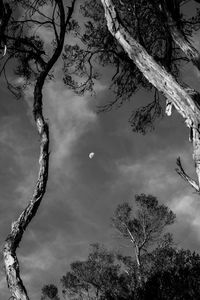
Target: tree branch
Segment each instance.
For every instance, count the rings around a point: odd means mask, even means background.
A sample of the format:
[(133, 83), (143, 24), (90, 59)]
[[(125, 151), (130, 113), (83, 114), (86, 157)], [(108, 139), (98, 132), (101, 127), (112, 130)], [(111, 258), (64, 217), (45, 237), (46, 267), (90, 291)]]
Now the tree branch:
[[(5, 269), (7, 277), (7, 281), (11, 294), (15, 300), (29, 300), (27, 293), (20, 276), (19, 264), (16, 253), (16, 250), (28, 225), (36, 214), (45, 193), (48, 179), (49, 153), (49, 128), (43, 116), (42, 105), (42, 97), (43, 99), (42, 91), (46, 77), (53, 66), (55, 64), (61, 53), (63, 48), (66, 28), (65, 15), (63, 3), (61, 0), (56, 0), (60, 13), (60, 29), (59, 42), (52, 56), (38, 77), (35, 85), (34, 94), (33, 114), (40, 138), (40, 145), (39, 168), (38, 178), (32, 198), (27, 206), (16, 221), (12, 223), (11, 231), (6, 240), (3, 252), (4, 257)], [(68, 21), (69, 21), (74, 10), (70, 10), (70, 14), (68, 14)]]
[(177, 168), (175, 169), (178, 174), (187, 182), (195, 189), (195, 191), (199, 193), (200, 189), (200, 188), (196, 181), (195, 181), (187, 175), (182, 166), (180, 157), (178, 157), (176, 162), (177, 166)]
[(196, 91), (187, 86), (184, 87), (180, 85), (170, 73), (166, 71), (166, 69), (158, 64), (156, 62), (147, 52), (129, 33), (123, 26), (116, 11), (112, 0), (101, 0), (103, 5), (108, 28), (110, 32), (118, 41), (125, 51), (133, 61), (150, 83), (156, 87), (158, 91), (161, 91), (170, 102), (172, 102), (175, 107), (185, 120), (187, 125), (193, 129), (193, 157), (199, 184), (200, 185), (200, 122), (200, 94)]

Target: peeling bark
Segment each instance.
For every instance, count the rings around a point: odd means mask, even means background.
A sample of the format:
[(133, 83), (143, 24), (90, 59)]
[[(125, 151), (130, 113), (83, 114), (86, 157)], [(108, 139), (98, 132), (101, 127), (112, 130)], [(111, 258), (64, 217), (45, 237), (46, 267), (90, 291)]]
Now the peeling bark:
[[(200, 94), (196, 91), (185, 85), (184, 87), (180, 85), (170, 73), (166, 71), (166, 69), (158, 64), (147, 52), (129, 33), (123, 25), (118, 15), (112, 0), (101, 0), (105, 13), (108, 29), (112, 35), (116, 38), (124, 50), (133, 61), (150, 83), (166, 97), (168, 101), (172, 103), (176, 109), (182, 116), (185, 119), (187, 126), (192, 127), (193, 135), (193, 157), (195, 164), (196, 173), (198, 178), (198, 182), (196, 190), (198, 190), (200, 185), (200, 133), (199, 129), (200, 119)], [(194, 188), (194, 185), (190, 185)]]
[(65, 20), (65, 12), (62, 0), (55, 0), (59, 9), (60, 19), (60, 33), (55, 51), (43, 70), (38, 77), (35, 85), (34, 94), (33, 115), (40, 138), (39, 174), (32, 198), (17, 220), (12, 223), (11, 231), (6, 240), (3, 251), (5, 269), (8, 286), (14, 300), (29, 300), (29, 298), (25, 287), (21, 279), (18, 258), (17, 260), (16, 250), (28, 225), (36, 214), (45, 193), (48, 179), (49, 155), (49, 128), (47, 122), (44, 120), (42, 106), (42, 99), (43, 97), (42, 92), (45, 80), (48, 74), (60, 56), (63, 48), (65, 36), (66, 28), (74, 10), (75, 0), (73, 0), (72, 5), (68, 10), (67, 18)]

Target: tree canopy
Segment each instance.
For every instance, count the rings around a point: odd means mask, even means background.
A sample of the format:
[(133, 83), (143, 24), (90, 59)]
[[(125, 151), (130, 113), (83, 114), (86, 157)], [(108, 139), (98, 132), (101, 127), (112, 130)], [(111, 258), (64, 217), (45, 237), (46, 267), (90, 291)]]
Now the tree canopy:
[[(93, 91), (95, 79), (100, 78), (97, 68), (106, 66), (112, 70), (111, 87), (115, 94), (115, 99), (99, 108), (100, 111), (106, 111), (112, 108), (115, 104), (119, 106), (126, 100), (131, 98), (141, 87), (154, 92), (154, 100), (133, 112), (130, 121), (133, 131), (144, 133), (153, 126), (154, 120), (162, 115), (161, 98), (166, 100), (166, 112), (169, 117), (174, 107), (182, 117), (190, 130), (190, 140), (193, 144), (193, 156), (197, 180), (192, 179), (183, 168), (179, 157), (177, 161), (177, 171), (199, 194), (200, 188), (200, 137), (199, 133), (200, 121), (200, 93), (182, 81), (180, 69), (187, 62), (192, 63), (200, 71), (200, 53), (193, 45), (190, 39), (200, 28), (200, 14), (197, 8), (195, 16), (189, 17), (183, 14), (182, 7), (186, 1), (176, 0), (158, 0), (154, 1), (144, 0), (135, 1), (131, 0), (99, 0), (83, 2), (81, 9), (84, 26), (79, 25), (73, 16), (76, 0), (69, 1), (66, 6), (63, 0), (24, 0), (7, 2), (0, 0), (0, 45), (2, 52), (0, 64), (0, 75), (3, 75), (8, 87), (18, 98), (28, 85), (33, 85), (33, 116), (40, 139), (40, 151), (38, 176), (32, 198), (16, 220), (12, 224), (11, 230), (6, 240), (3, 252), (8, 285), (13, 298), (19, 300), (28, 300), (29, 298), (20, 276), (19, 267), (16, 251), (27, 227), (37, 212), (46, 190), (49, 167), (49, 126), (43, 115), (43, 89), (45, 82), (53, 78), (53, 67), (62, 55), (63, 61), (64, 83), (80, 95), (87, 91)], [(127, 204), (122, 205), (116, 213), (115, 224), (124, 236), (130, 236), (137, 252), (135, 257), (139, 259), (140, 250), (148, 246), (159, 238), (164, 227), (174, 221), (174, 215), (163, 206), (158, 206), (155, 198), (150, 196), (147, 201), (145, 196), (141, 196), (139, 201), (141, 208), (141, 214), (136, 218), (129, 217), (131, 210)], [(112, 281), (123, 281), (121, 275), (111, 261), (112, 272), (104, 274)], [(46, 28), (52, 38), (50, 43), (41, 38), (37, 32), (39, 28)], [(115, 297), (119, 291), (110, 287), (110, 291), (102, 290), (102, 297)], [(77, 40), (75, 44), (65, 44), (66, 35), (73, 32)], [(46, 292), (50, 290), (49, 296), (56, 297), (56, 290), (52, 285)], [(78, 264), (79, 269), (85, 268), (85, 264)], [(141, 225), (144, 214), (146, 224)], [(92, 263), (98, 267), (93, 256)], [(15, 72), (11, 72), (10, 62)], [(120, 213), (124, 219), (120, 225), (121, 219)], [(151, 224), (157, 218), (155, 224)]]
[[(154, 196), (142, 194), (135, 196), (135, 200), (136, 208), (131, 207), (129, 203), (125, 202), (117, 207), (114, 214), (113, 221), (114, 226), (123, 237), (127, 239), (132, 243), (139, 272), (141, 277), (143, 272), (142, 269), (141, 254), (147, 251), (151, 246), (151, 248), (159, 243), (163, 238), (162, 234), (165, 229), (167, 225), (173, 224), (175, 220), (175, 215), (167, 206), (159, 204), (157, 199)], [(164, 238), (168, 237), (165, 233)]]
[[(132, 218), (131, 213), (132, 208), (127, 202), (117, 206), (114, 215), (113, 221), (115, 226), (125, 238), (134, 239), (134, 247), (144, 251), (138, 255), (138, 253), (127, 256), (116, 250), (108, 250), (99, 244), (92, 244), (87, 259), (75, 261), (70, 264), (70, 270), (61, 278), (62, 290), (63, 295), (70, 299), (103, 299), (112, 300), (145, 299), (151, 284), (155, 281), (156, 285), (152, 293), (156, 293), (161, 287), (156, 281), (157, 273), (170, 272), (170, 268), (179, 268), (179, 264), (183, 266), (182, 262), (179, 257), (186, 260), (193, 256), (192, 269), (199, 258), (199, 255), (192, 254), (188, 251), (178, 250), (174, 247), (172, 235), (168, 233), (160, 237), (167, 225), (173, 224), (175, 216), (171, 210), (166, 206), (158, 203), (158, 201), (155, 197), (143, 194), (136, 195), (135, 199), (138, 209), (135, 214), (138, 218)], [(49, 289), (51, 285), (46, 285), (42, 290), (43, 294), (49, 297)], [(174, 288), (174, 295), (181, 292)], [(144, 233), (148, 237), (144, 243)], [(187, 275), (190, 280), (193, 280), (189, 273)], [(51, 292), (57, 291), (54, 287)], [(130, 230), (131, 236), (129, 234), (127, 230)], [(150, 245), (154, 244), (154, 247), (149, 247)], [(138, 267), (138, 258), (140, 264)], [(164, 295), (165, 289), (162, 290)], [(141, 247), (140, 243), (144, 244)], [(155, 297), (154, 299), (160, 299)]]
[[(114, 100), (99, 107), (99, 111), (107, 111), (111, 109), (115, 106), (120, 107), (125, 100), (131, 99), (138, 90), (143, 89), (152, 90), (154, 94), (154, 100), (143, 107), (134, 110), (129, 120), (133, 131), (137, 131), (143, 134), (154, 127), (153, 123), (159, 117), (163, 116), (163, 106), (159, 100), (162, 96), (158, 89), (154, 87), (137, 67), (131, 58), (124, 51), (122, 47), (109, 31), (107, 25), (104, 15), (104, 10), (100, 0), (87, 1), (80, 7), (85, 21), (85, 30), (79, 32), (78, 36), (80, 40), (74, 45), (66, 45), (63, 57), (64, 61), (64, 81), (66, 85), (81, 94), (88, 90), (93, 91), (95, 80), (101, 76), (99, 65), (112, 68), (113, 72), (110, 87), (115, 95)], [(114, 3), (120, 21), (134, 39), (140, 43), (144, 48), (155, 60), (159, 64), (163, 66), (181, 83), (180, 67), (189, 62), (188, 58), (175, 43), (172, 37), (169, 24), (164, 11), (161, 7), (160, 1), (148, 1), (144, 0), (134, 1), (122, 1), (116, 0)], [(187, 17), (181, 12), (181, 1), (167, 1), (167, 7), (172, 14), (177, 26), (187, 40), (200, 28), (200, 19), (198, 9), (195, 16)]]
[[(133, 257), (127, 257), (110, 250), (106, 250), (103, 246), (96, 244), (91, 246), (91, 251), (86, 260), (73, 262), (70, 266), (70, 270), (61, 278), (62, 290), (63, 296), (69, 299), (88, 299), (125, 300), (135, 299), (133, 300), (160, 299), (199, 299), (200, 294), (199, 283), (199, 277), (200, 257), (198, 253), (192, 252), (190, 250), (178, 249), (169, 245), (158, 246), (152, 251), (143, 255), (144, 267), (144, 273), (145, 279), (141, 285), (138, 284), (138, 275)], [(57, 288), (53, 285), (46, 285), (42, 290), (44, 299), (54, 299), (58, 299), (51, 296), (57, 294)]]
[(63, 293), (67, 295), (71, 299), (126, 299), (132, 295), (132, 293), (129, 289), (129, 285), (132, 284), (132, 279), (127, 280), (127, 274), (121, 273), (119, 264), (116, 264), (116, 260), (115, 256), (112, 252), (105, 249), (97, 244), (93, 244), (90, 252), (86, 261), (76, 261), (71, 264), (71, 270), (66, 275), (62, 277), (61, 281), (63, 286)]

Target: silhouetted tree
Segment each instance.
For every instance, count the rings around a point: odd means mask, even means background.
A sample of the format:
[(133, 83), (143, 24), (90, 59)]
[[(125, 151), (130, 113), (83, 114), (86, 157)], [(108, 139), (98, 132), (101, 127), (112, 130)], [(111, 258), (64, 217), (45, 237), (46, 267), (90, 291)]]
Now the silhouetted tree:
[[(14, 73), (24, 79), (24, 84), (23, 88), (29, 84), (33, 84), (33, 115), (40, 138), (40, 150), (38, 178), (34, 190), (32, 198), (27, 202), (27, 206), (21, 213), (17, 220), (12, 223), (10, 234), (7, 236), (3, 251), (6, 276), (8, 285), (13, 299), (18, 300), (28, 300), (29, 298), (26, 289), (20, 276), (19, 262), (17, 258), (16, 251), (23, 237), (24, 232), (31, 221), (36, 214), (45, 193), (48, 177), (49, 155), (49, 127), (43, 115), (42, 105), (43, 107), (43, 89), (45, 82), (49, 77), (53, 67), (60, 56), (63, 49), (66, 31), (70, 29), (72, 14), (74, 10), (75, 0), (71, 1), (66, 9), (64, 1), (60, 0), (51, 1), (43, 0), (28, 0), (13, 1), (8, 4), (1, 0), (0, 3), (0, 35), (1, 47), (7, 47), (6, 55), (1, 60), (1, 64), (0, 75), (4, 74), (9, 89), (13, 91), (16, 96), (22, 90), (17, 86), (13, 86), (10, 82), (6, 73), (7, 68), (10, 61), (17, 66)], [(47, 51), (44, 43), (35, 31), (30, 31), (30, 26), (36, 26), (36, 29), (42, 27), (47, 30), (51, 30), (53, 35), (51, 51)], [(48, 6), (48, 15), (41, 10)]]
[[(118, 42), (128, 56), (137, 67), (146, 79), (160, 92), (166, 97), (166, 112), (169, 117), (171, 114), (172, 105), (181, 114), (190, 130), (190, 140), (193, 144), (193, 156), (197, 178), (197, 182), (190, 177), (184, 170), (181, 164), (180, 157), (177, 161), (177, 171), (198, 193), (200, 190), (200, 137), (199, 133), (200, 115), (200, 96), (199, 92), (177, 80), (177, 79), (170, 70), (165, 67), (165, 65), (157, 61), (145, 46), (145, 41), (144, 45), (135, 37), (124, 22), (122, 17), (119, 11), (119, 7), (110, 0), (101, 0), (104, 10), (107, 23), (108, 29), (112, 35)], [(200, 69), (200, 53), (190, 42), (182, 28), (177, 21), (167, 5), (167, 1), (163, 0), (152, 2), (153, 6), (160, 10), (160, 16), (164, 15), (164, 20), (172, 40), (184, 54), (186, 58), (194, 64), (194, 66)], [(121, 7), (123, 6), (126, 12), (128, 11), (128, 5), (122, 1)], [(175, 6), (181, 5), (181, 2), (174, 0)], [(137, 15), (133, 13), (133, 19), (137, 21)], [(140, 19), (141, 23), (145, 22), (145, 16)], [(139, 118), (142, 125), (143, 123), (142, 119)]]
[[(136, 283), (134, 277), (130, 278), (128, 276), (126, 273), (121, 271), (120, 264), (117, 264), (115, 254), (111, 251), (109, 251), (97, 244), (92, 245), (92, 250), (88, 256), (88, 259), (84, 261), (76, 261), (71, 264), (71, 270), (64, 275), (61, 280), (63, 287), (63, 294), (72, 299), (103, 299), (107, 300), (116, 299), (121, 299), (121, 300), (130, 298), (134, 296), (133, 292), (134, 288), (133, 288)], [(133, 287), (130, 289), (131, 285)]]
[[(184, 62), (191, 62), (200, 71), (200, 53), (191, 43), (190, 38), (200, 27), (200, 17), (199, 10), (190, 18), (185, 17), (181, 12), (181, 6), (190, 1), (173, 0), (169, 1), (163, 0), (150, 1), (146, 0), (135, 1), (111, 0), (86, 1), (82, 7), (83, 15), (89, 19), (85, 25), (85, 31), (82, 35), (79, 43), (75, 46), (71, 45), (65, 47), (64, 64), (65, 75), (64, 82), (80, 94), (87, 90), (93, 90), (94, 80), (99, 76), (95, 69), (96, 64), (115, 66), (116, 71), (112, 78), (112, 85), (116, 94), (115, 100), (103, 106), (102, 110), (109, 110), (115, 103), (122, 104), (125, 99), (129, 98), (141, 87), (148, 90), (154, 88), (155, 92), (154, 101), (134, 111), (130, 119), (133, 130), (145, 133), (148, 128), (152, 128), (156, 118), (162, 114), (162, 110), (160, 102), (160, 94), (166, 99), (166, 115), (171, 116), (173, 106), (181, 114), (190, 130), (189, 139), (193, 144), (193, 156), (197, 178), (197, 182), (190, 177), (183, 168), (179, 157), (177, 161), (177, 171), (198, 193), (200, 189), (200, 140), (199, 136), (200, 112), (200, 93), (184, 83), (179, 75), (179, 71)], [(78, 84), (77, 76), (83, 76), (83, 82)]]
[[(173, 242), (172, 235), (169, 233), (163, 234), (165, 227), (173, 223), (176, 217), (171, 210), (164, 205), (160, 205), (155, 197), (142, 194), (135, 197), (136, 207), (134, 210), (127, 202), (117, 206), (113, 220), (114, 225), (123, 237), (128, 239), (133, 243), (133, 247), (138, 250), (131, 256), (126, 256), (116, 251), (107, 250), (98, 244), (92, 244), (90, 252), (86, 260), (73, 262), (70, 266), (70, 270), (62, 277), (61, 281), (63, 289), (63, 296), (67, 299), (84, 299), (127, 300), (132, 299), (139, 300), (142, 293), (144, 294), (145, 283), (157, 270), (164, 270), (161, 266), (165, 266), (168, 261), (167, 256), (171, 253), (169, 249), (176, 251), (172, 248)], [(47, 285), (42, 289), (43, 295), (46, 295), (45, 291), (49, 292), (51, 285)], [(156, 268), (158, 262), (160, 269)], [(164, 258), (165, 262), (161, 263)]]
[(186, 299), (191, 300), (200, 298), (200, 278), (199, 280), (200, 272), (200, 258), (199, 254), (193, 253), (189, 250), (185, 250), (181, 249), (179, 250), (169, 247), (165, 247), (163, 248), (159, 248), (154, 251), (149, 259), (151, 266), (149, 271), (148, 278), (139, 293), (140, 300), (153, 299), (160, 299), (167, 300), (174, 299), (181, 300)]
[(123, 237), (127, 239), (132, 243), (134, 250), (137, 264), (140, 275), (142, 275), (141, 264), (141, 255), (151, 247), (153, 246), (157, 246), (159, 242), (163, 239), (162, 235), (167, 225), (173, 224), (175, 220), (175, 215), (167, 206), (159, 204), (157, 199), (154, 196), (142, 194), (135, 196), (135, 202), (136, 206), (135, 208), (131, 207), (129, 203), (125, 202), (117, 207), (114, 214), (113, 221), (114, 226)]
[[(102, 5), (100, 0), (93, 1), (87, 1), (82, 5), (81, 9), (83, 16), (89, 20), (85, 22), (85, 30), (80, 37), (80, 41), (75, 45), (67, 45), (63, 56), (64, 62), (64, 69), (65, 73), (64, 82), (78, 93), (82, 94), (84, 91), (93, 90), (95, 80), (100, 76), (99, 65), (112, 67), (113, 73), (111, 80), (111, 88), (114, 92), (115, 96), (114, 100), (99, 107), (99, 111), (109, 111), (114, 105), (121, 106), (123, 102), (131, 98), (140, 88), (154, 91), (154, 100), (143, 107), (134, 110), (129, 120), (133, 130), (144, 133), (149, 129), (153, 128), (154, 121), (163, 114), (162, 106), (159, 100), (162, 94), (159, 91), (144, 75), (131, 58), (125, 53), (122, 45), (114, 37), (107, 28)], [(165, 1), (155, 1), (141, 0), (137, 1), (127, 0), (128, 1), (115, 0), (114, 5), (117, 10), (117, 16), (133, 38), (137, 40), (154, 59), (159, 65), (163, 65), (177, 80), (180, 79), (180, 66), (189, 61), (189, 58), (183, 54), (172, 35), (172, 23), (170, 18), (171, 14), (175, 23), (183, 36), (189, 39), (192, 34), (200, 28), (200, 23), (199, 12), (196, 13), (195, 17), (187, 18), (180, 12), (180, 6), (182, 1)], [(166, 14), (166, 5), (170, 12), (170, 16)], [(80, 79), (76, 80), (77, 76), (83, 78), (81, 83)], [(196, 50), (190, 45), (191, 49)]]
[[(120, 105), (125, 99), (130, 98), (141, 86), (149, 90), (153, 88), (155, 92), (154, 101), (134, 112), (130, 120), (133, 130), (145, 133), (148, 127), (152, 127), (155, 119), (162, 114), (160, 99), (161, 93), (166, 99), (166, 114), (170, 115), (173, 106), (181, 114), (190, 130), (190, 140), (193, 144), (193, 157), (198, 181), (193, 180), (184, 170), (179, 159), (177, 161), (177, 171), (199, 194), (200, 188), (200, 138), (199, 134), (200, 120), (200, 95), (197, 91), (182, 83), (179, 74), (180, 63), (191, 61), (196, 68), (200, 69), (200, 55), (198, 50), (194, 48), (188, 37), (200, 28), (200, 19), (199, 12), (192, 18), (186, 19), (181, 13), (180, 6), (186, 1), (176, 0), (171, 1), (163, 0), (151, 1), (147, 0), (131, 1), (115, 0), (87, 1), (82, 7), (83, 16), (87, 19), (84, 33), (78, 31), (77, 22), (71, 19), (74, 10), (75, 0), (70, 1), (68, 8), (64, 6), (65, 2), (61, 0), (13, 0), (7, 5), (3, 0), (0, 0), (0, 35), (1, 49), (7, 48), (6, 55), (1, 60), (0, 75), (4, 75), (9, 89), (17, 96), (21, 94), (21, 87), (9, 81), (6, 70), (10, 62), (16, 63), (15, 74), (24, 80), (23, 88), (30, 84), (34, 84), (33, 114), (40, 138), (40, 151), (38, 179), (32, 198), (17, 220), (12, 223), (11, 231), (6, 240), (3, 252), (8, 285), (13, 298), (17, 299), (29, 300), (28, 296), (20, 276), (16, 250), (29, 223), (35, 215), (44, 195), (48, 178), (49, 150), (49, 129), (42, 110), (42, 92), (45, 81), (53, 77), (52, 69), (62, 52), (66, 33), (70, 30), (75, 29), (77, 35), (82, 37), (77, 46), (65, 46), (64, 63), (64, 82), (80, 94), (87, 90), (92, 90), (95, 78), (99, 77), (92, 64), (110, 65), (115, 66), (112, 82), (116, 93), (115, 101), (100, 109), (107, 110), (117, 101)], [(32, 25), (50, 30), (53, 34), (51, 50), (45, 44), (35, 32), (30, 34), (29, 30)], [(68, 74), (72, 71), (76, 75), (84, 77), (85, 81), (81, 84)], [(50, 6), (51, 15), (45, 15), (42, 9), (46, 6)]]
[[(189, 250), (178, 249), (170, 246), (170, 244), (160, 245), (150, 252), (143, 254), (143, 259), (145, 274), (145, 280), (139, 285), (137, 284), (138, 280), (134, 262), (132, 258), (121, 255), (117, 255), (96, 244), (92, 248), (87, 260), (83, 261), (77, 261), (71, 264), (71, 268), (61, 280), (63, 288), (63, 296), (67, 299), (82, 300), (86, 299), (95, 300), (101, 299), (102, 300), (145, 300), (149, 299), (162, 300), (168, 300), (175, 299), (179, 300), (192, 299), (197, 300), (200, 296), (199, 278), (200, 272), (200, 257), (198, 253), (193, 253)], [(57, 290), (54, 286), (50, 293), (50, 285), (43, 288), (43, 294), (50, 295), (51, 300), (52, 291)], [(125, 268), (119, 262), (123, 260), (128, 268)]]

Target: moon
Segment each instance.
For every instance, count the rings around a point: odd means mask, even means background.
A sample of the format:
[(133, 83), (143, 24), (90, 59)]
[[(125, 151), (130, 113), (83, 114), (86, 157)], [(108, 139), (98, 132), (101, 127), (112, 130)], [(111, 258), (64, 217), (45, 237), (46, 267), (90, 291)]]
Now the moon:
[(95, 153), (93, 152), (92, 151), (89, 155), (89, 158), (92, 159), (94, 157)]

